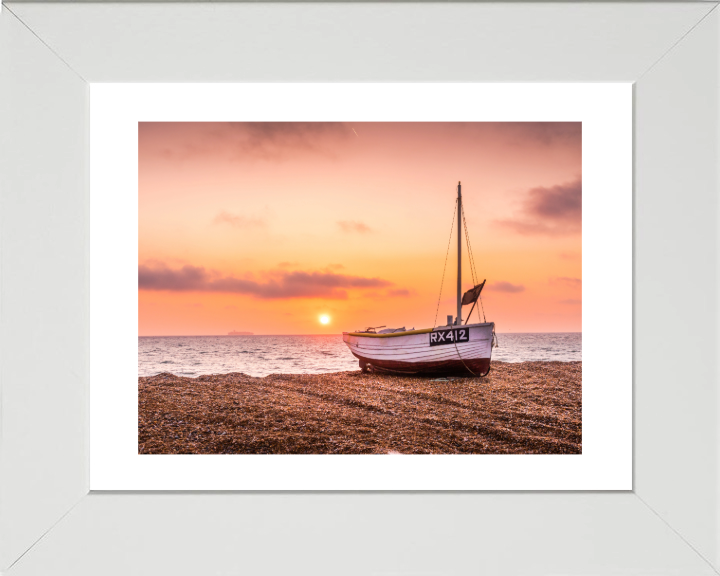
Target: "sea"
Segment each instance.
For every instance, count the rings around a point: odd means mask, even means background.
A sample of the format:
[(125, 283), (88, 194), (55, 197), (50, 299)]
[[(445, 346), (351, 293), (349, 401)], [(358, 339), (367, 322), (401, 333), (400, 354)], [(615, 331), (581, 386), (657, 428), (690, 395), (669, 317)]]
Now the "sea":
[[(167, 372), (180, 376), (195, 377), (203, 375), (239, 372), (258, 377), (276, 373), (302, 373), (311, 374), (359, 370), (358, 361), (343, 342), (341, 335), (255, 335), (229, 336), (155, 336), (139, 337), (138, 362), (138, 374), (142, 377)], [(582, 333), (502, 333), (496, 336), (500, 347), (493, 349), (492, 359), (507, 362), (540, 361), (582, 361)]]

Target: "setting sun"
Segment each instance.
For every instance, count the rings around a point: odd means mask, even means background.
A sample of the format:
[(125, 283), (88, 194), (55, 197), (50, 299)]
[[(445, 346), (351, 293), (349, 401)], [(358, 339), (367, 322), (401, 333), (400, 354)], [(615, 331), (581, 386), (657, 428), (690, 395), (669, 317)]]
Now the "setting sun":
[(320, 323), (324, 325), (328, 324), (330, 321), (330, 317), (327, 315), (321, 315), (319, 319)]

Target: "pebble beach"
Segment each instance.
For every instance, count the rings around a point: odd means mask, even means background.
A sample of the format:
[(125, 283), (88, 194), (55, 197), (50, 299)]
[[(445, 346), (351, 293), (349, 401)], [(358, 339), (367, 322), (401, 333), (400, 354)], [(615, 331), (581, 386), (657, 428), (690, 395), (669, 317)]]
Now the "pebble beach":
[(582, 362), (493, 362), (490, 374), (483, 378), (449, 378), (401, 376), (344, 372), (321, 374), (273, 374), (259, 378), (237, 373), (182, 378), (169, 373), (139, 378), (138, 450), (142, 454), (363, 454), (403, 453), (412, 454), (578, 454), (582, 451), (581, 398)]

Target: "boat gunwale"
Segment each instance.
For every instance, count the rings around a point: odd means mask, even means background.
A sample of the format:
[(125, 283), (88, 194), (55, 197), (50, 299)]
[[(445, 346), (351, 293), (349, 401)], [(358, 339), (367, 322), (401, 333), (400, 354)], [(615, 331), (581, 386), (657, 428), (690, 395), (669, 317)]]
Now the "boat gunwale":
[(441, 330), (453, 328), (463, 328), (478, 327), (494, 325), (493, 321), (483, 323), (467, 324), (459, 326), (453, 325), (447, 326), (439, 326), (434, 328), (430, 328), (383, 334), (360, 332), (343, 332), (343, 335), (358, 337), (381, 338), (388, 338), (419, 334), (430, 333), (437, 330)]

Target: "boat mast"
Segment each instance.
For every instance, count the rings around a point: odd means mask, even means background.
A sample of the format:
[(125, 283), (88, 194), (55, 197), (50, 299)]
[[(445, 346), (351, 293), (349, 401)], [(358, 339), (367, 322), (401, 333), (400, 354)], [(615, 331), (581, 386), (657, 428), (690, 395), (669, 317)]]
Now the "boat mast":
[(456, 325), (462, 325), (461, 282), (462, 275), (461, 274), (461, 246), (462, 224), (462, 207), (461, 184), (459, 181), (458, 186), (458, 196), (457, 200), (458, 204), (458, 217), (457, 256), (458, 260), (457, 265), (457, 308)]

